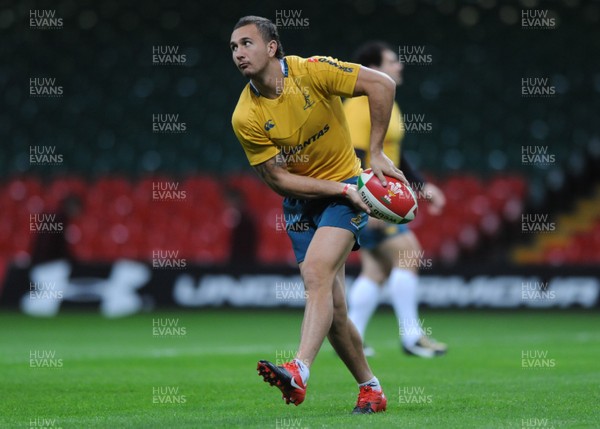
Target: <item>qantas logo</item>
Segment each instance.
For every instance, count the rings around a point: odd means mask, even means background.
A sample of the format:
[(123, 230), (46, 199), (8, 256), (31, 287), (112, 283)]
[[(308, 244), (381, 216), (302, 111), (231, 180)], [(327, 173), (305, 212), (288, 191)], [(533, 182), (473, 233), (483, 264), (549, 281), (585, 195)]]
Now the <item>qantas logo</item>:
[(336, 62), (325, 57), (312, 57), (307, 60), (309, 62), (321, 62), (326, 63), (341, 70), (345, 72), (350, 73), (353, 71), (353, 67), (345, 67)]
[(318, 132), (313, 135), (301, 144), (296, 146), (284, 149), (285, 155), (295, 155), (302, 150), (317, 140), (329, 131), (329, 125), (325, 123), (325, 126)]
[(312, 136), (308, 139), (302, 144), (303, 148), (308, 146), (328, 132), (330, 128), (328, 124), (324, 124), (326, 125), (317, 133)]

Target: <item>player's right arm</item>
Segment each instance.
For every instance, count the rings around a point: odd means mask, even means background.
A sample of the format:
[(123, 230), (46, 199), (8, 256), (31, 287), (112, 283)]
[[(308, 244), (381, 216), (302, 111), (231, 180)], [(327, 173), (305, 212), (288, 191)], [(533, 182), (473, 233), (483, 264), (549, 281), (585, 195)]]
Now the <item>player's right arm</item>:
[(286, 163), (281, 156), (276, 155), (265, 162), (252, 166), (262, 180), (273, 190), (277, 193), (285, 197), (304, 199), (308, 199), (328, 197), (338, 197), (343, 196), (349, 200), (355, 207), (368, 213), (370, 212), (368, 206), (363, 202), (358, 193), (355, 185), (348, 186), (345, 183), (318, 179), (310, 177), (293, 174), (288, 171)]

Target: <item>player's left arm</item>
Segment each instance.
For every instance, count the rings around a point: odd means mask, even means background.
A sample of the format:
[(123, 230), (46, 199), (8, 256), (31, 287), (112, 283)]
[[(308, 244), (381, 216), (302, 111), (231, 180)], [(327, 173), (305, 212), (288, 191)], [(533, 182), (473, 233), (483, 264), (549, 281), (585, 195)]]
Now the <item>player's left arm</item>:
[(390, 77), (382, 73), (357, 64), (341, 62), (328, 57), (312, 57), (305, 62), (305, 66), (311, 74), (316, 85), (322, 92), (329, 95), (348, 96), (367, 96), (369, 104), (371, 129), (369, 147), (371, 167), (383, 185), (388, 186), (384, 174), (408, 184), (403, 174), (383, 152), (383, 141), (388, 128), (394, 101), (396, 84)]
[(354, 89), (353, 96), (358, 96), (367, 95), (369, 103), (371, 128), (370, 141), (370, 161), (371, 167), (384, 186), (388, 185), (383, 174), (399, 179), (408, 185), (408, 183), (401, 170), (394, 165), (393, 161), (386, 156), (383, 151), (383, 141), (388, 128), (394, 101), (396, 84), (391, 78), (383, 73), (361, 66), (359, 71)]

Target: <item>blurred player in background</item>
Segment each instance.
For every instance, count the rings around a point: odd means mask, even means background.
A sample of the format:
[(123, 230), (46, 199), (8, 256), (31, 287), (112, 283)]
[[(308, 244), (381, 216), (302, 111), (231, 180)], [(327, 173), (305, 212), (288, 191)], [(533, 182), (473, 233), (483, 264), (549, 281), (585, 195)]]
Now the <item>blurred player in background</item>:
[[(447, 351), (447, 346), (428, 337), (423, 330), (418, 315), (417, 275), (421, 251), (420, 244), (407, 225), (390, 224), (371, 217), (361, 236), (361, 248), (360, 252), (362, 269), (349, 295), (349, 315), (363, 339), (367, 325), (379, 302), (380, 293), (387, 280), (393, 307), (400, 327), (402, 347), (405, 353), (426, 358), (442, 355)], [(445, 204), (445, 198), (441, 190), (431, 183), (426, 183), (419, 173), (410, 167), (405, 157), (400, 157), (401, 143), (404, 136), (404, 128), (398, 103), (394, 102), (389, 127), (385, 136), (383, 147), (385, 154), (392, 160), (399, 163), (400, 167), (413, 187), (422, 190), (429, 203), (428, 208), (432, 214), (439, 214)], [(351, 138), (357, 154), (367, 169), (370, 164), (369, 150), (371, 123), (369, 116), (369, 104), (364, 96), (345, 100), (344, 108), (349, 124)], [(398, 56), (390, 46), (382, 42), (373, 41), (365, 43), (356, 51), (354, 61), (362, 65), (379, 71), (391, 77), (397, 85), (401, 85), (403, 65), (399, 61)], [(365, 345), (365, 355), (372, 356), (375, 350)]]
[(358, 247), (360, 232), (366, 223), (368, 208), (361, 200), (355, 185), (362, 168), (352, 146), (340, 98), (364, 95), (370, 107), (371, 123), (370, 144), (371, 166), (382, 182), (386, 183), (383, 174), (405, 181), (403, 174), (382, 151), (383, 139), (389, 124), (395, 90), (395, 83), (386, 75), (351, 63), (341, 62), (328, 57), (301, 58), (296, 56), (284, 56), (276, 26), (266, 18), (249, 16), (239, 19), (231, 36), (230, 46), (235, 65), (250, 82), (243, 90), (232, 117), (233, 129), (251, 164), (264, 182), (284, 197), (284, 214), (286, 226), (304, 282), (307, 297), (299, 347), (295, 359), (280, 366), (267, 361), (259, 361), (258, 370), (266, 382), (279, 387), (286, 402), (298, 405), (304, 401), (310, 368), (326, 336), (359, 385), (358, 402), (352, 413), (360, 414), (385, 411), (387, 401), (378, 380), (371, 371), (364, 355), (360, 336), (347, 314), (344, 274), (346, 260), (351, 250)]
[(83, 204), (79, 196), (71, 193), (61, 200), (58, 208), (55, 214), (54, 222), (62, 226), (62, 230), (49, 234), (38, 234), (33, 242), (31, 265), (34, 266), (40, 264), (63, 260), (73, 264), (76, 259), (72, 251), (68, 238), (68, 227), (75, 219), (81, 215), (83, 208)]

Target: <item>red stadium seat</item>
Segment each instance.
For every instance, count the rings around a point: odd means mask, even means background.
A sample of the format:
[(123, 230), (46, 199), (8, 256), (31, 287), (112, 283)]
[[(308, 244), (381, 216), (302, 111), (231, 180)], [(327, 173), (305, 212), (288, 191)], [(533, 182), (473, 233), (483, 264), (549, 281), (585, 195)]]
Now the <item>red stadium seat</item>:
[[(147, 176), (133, 183), (123, 177), (107, 176), (90, 183), (77, 177), (64, 176), (45, 183), (34, 177), (18, 177), (0, 185), (2, 208), (0, 212), (0, 254), (12, 259), (16, 254), (27, 255), (31, 245), (32, 236), (28, 231), (28, 214), (54, 211), (65, 196), (71, 194), (79, 195), (83, 201), (83, 212), (74, 222), (68, 237), (79, 258), (91, 261), (106, 260), (122, 257), (150, 260), (152, 249), (172, 248), (178, 250), (192, 262), (205, 263), (225, 263), (229, 258), (231, 233), (236, 224), (235, 215), (240, 209), (234, 196), (223, 190), (223, 184), (242, 193), (248, 211), (256, 223), (258, 231), (257, 256), (263, 264), (295, 264), (294, 257), (284, 226), (282, 211), (282, 198), (271, 190), (252, 173), (238, 173), (222, 179), (204, 175), (179, 180), (163, 175)], [(457, 259), (461, 248), (471, 249), (478, 244), (481, 234), (492, 237), (500, 231), (503, 219), (518, 220), (526, 191), (526, 182), (518, 177), (503, 176), (495, 177), (487, 183), (474, 176), (462, 175), (449, 178), (441, 186), (447, 196), (447, 205), (441, 217), (428, 214), (427, 201), (420, 200), (419, 214), (411, 225), (428, 257), (440, 258), (446, 262)], [(600, 227), (598, 232), (585, 234), (575, 240), (582, 256), (599, 253)], [(168, 183), (187, 194), (181, 201), (155, 199), (153, 192), (159, 182)], [(348, 261), (349, 265), (360, 263), (358, 253), (352, 253)], [(571, 251), (565, 258), (573, 258)], [(558, 258), (556, 249), (553, 258)]]

